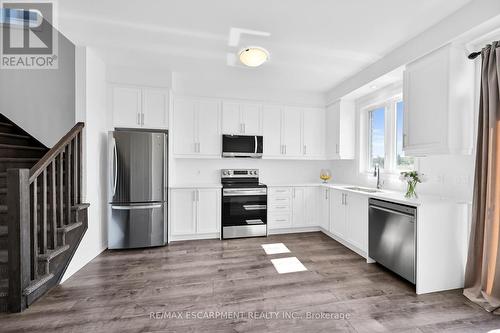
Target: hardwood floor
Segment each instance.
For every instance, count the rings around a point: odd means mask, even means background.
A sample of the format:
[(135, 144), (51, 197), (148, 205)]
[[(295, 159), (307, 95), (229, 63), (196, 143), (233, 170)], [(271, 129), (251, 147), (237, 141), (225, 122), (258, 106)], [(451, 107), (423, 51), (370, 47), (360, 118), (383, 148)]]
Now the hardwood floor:
[[(23, 313), (0, 316), (0, 331), (5, 332), (286, 332), (484, 332), (500, 327), (500, 317), (487, 313), (463, 297), (460, 290), (417, 296), (412, 286), (376, 264), (366, 264), (362, 258), (321, 233), (305, 233), (226, 241), (213, 240), (178, 242), (163, 248), (125, 251), (106, 251), (63, 284), (57, 287)], [(309, 271), (278, 275), (270, 259), (288, 257), (296, 256)], [(260, 244), (283, 242), (292, 253), (266, 255)], [(310, 319), (305, 317), (308, 312), (316, 316), (348, 316), (343, 318)], [(191, 318), (210, 315), (219, 317), (213, 319)], [(178, 318), (166, 319), (167, 314)]]

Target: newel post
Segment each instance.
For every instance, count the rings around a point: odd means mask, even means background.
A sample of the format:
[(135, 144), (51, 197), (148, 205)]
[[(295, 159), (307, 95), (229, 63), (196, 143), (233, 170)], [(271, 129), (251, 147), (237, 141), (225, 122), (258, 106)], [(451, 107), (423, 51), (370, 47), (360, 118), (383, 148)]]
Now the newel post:
[(7, 196), (8, 218), (8, 246), (9, 282), (9, 310), (12, 312), (20, 312), (26, 308), (26, 302), (23, 296), (23, 292), (30, 282), (31, 271), (30, 248), (30, 200), (29, 169), (9, 169), (7, 172)]

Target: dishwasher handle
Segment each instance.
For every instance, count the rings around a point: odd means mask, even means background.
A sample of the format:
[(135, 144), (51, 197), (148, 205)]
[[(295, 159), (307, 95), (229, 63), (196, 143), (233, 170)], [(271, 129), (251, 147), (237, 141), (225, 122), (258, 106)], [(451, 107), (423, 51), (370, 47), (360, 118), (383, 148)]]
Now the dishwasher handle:
[(413, 223), (415, 222), (415, 215), (412, 213), (405, 213), (389, 209), (372, 205), (369, 206), (370, 209), (374, 209), (389, 213), (407, 217), (412, 217), (412, 219), (408, 222)]

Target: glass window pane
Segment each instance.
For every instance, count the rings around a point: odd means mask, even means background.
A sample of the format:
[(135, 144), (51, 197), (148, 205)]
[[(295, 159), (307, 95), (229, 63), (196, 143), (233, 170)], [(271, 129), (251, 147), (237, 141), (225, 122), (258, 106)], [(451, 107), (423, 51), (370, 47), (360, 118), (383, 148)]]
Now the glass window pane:
[(384, 168), (385, 148), (385, 107), (380, 108), (376, 109), (369, 112), (370, 125), (369, 126), (369, 156), (370, 168), (372, 168), (378, 164), (380, 168)]
[(414, 158), (406, 156), (403, 150), (403, 135), (404, 113), (404, 105), (403, 101), (401, 101), (396, 103), (396, 162), (397, 168), (402, 170), (413, 169), (414, 163)]

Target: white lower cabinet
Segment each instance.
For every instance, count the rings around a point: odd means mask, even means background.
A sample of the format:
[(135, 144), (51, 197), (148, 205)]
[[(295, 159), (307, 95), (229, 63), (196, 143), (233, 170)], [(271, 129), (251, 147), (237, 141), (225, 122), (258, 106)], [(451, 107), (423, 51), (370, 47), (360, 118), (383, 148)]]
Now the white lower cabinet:
[(207, 238), (217, 238), (220, 234), (221, 206), (221, 193), (220, 189), (214, 188), (208, 189), (172, 189), (170, 195), (170, 240), (198, 239)]
[(339, 237), (344, 238), (346, 237), (346, 208), (344, 204), (345, 192), (340, 191), (338, 190), (330, 189), (330, 222), (329, 231), (333, 234)]
[(327, 231), (329, 230), (330, 212), (330, 189), (325, 187), (319, 187), (317, 190), (317, 200), (319, 208), (317, 214), (318, 224), (322, 229)]
[(269, 189), (268, 204), (268, 230), (287, 229), (295, 229), (313, 227), (317, 227), (316, 210), (317, 192), (315, 187), (274, 187)]
[(330, 226), (329, 231), (345, 243), (354, 247), (353, 250), (357, 250), (362, 252), (362, 254), (366, 255), (368, 248), (368, 198), (365, 196), (334, 189), (330, 189)]

